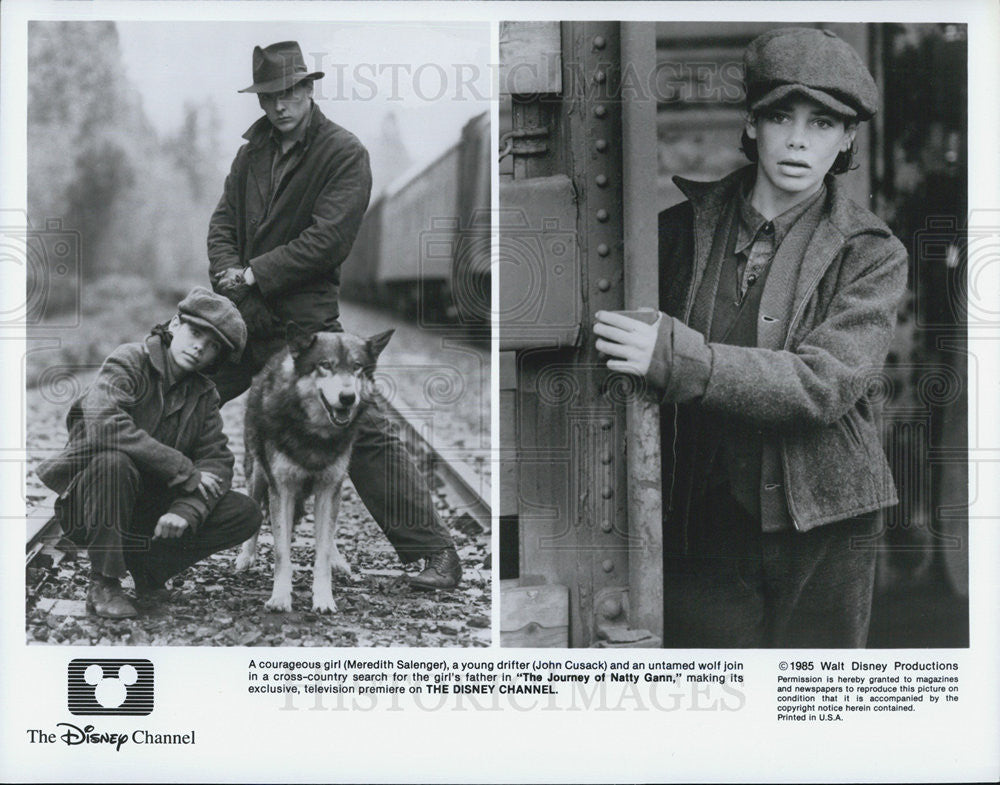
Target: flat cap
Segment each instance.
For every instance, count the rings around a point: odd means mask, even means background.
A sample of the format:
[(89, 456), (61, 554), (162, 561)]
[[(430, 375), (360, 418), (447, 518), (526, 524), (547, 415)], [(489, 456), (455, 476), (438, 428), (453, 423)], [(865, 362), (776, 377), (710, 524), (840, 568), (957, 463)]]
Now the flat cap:
[(878, 106), (878, 91), (873, 78), (858, 53), (847, 43), (831, 31), (812, 28), (789, 27), (772, 30), (760, 35), (749, 44), (744, 55), (744, 75), (748, 107), (753, 110), (772, 104), (793, 93), (805, 94), (841, 116), (867, 121), (876, 113)]
[(245, 347), (247, 336), (247, 330), (244, 320), (234, 304), (229, 299), (199, 286), (193, 288), (178, 305), (178, 312), (182, 319), (191, 322), (211, 331), (229, 351), (229, 361), (238, 362)]

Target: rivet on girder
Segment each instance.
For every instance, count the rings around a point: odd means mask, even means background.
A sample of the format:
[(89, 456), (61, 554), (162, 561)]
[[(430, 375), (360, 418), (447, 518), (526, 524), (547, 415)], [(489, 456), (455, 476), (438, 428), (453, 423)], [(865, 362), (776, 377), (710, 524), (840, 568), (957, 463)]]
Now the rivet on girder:
[(602, 243), (597, 246), (597, 252), (599, 256), (604, 257), (608, 256), (610, 252), (608, 245)]
[(603, 84), (606, 80), (607, 77), (605, 72), (602, 70), (600, 70), (595, 73), (595, 81), (600, 84)]
[(608, 183), (608, 179), (606, 175), (602, 174), (598, 174), (595, 178), (595, 182), (598, 187), (605, 187)]
[(602, 563), (602, 568), (604, 571), (609, 573), (613, 571), (614, 565), (611, 560), (604, 560)]
[(606, 487), (602, 489), (601, 495), (603, 499), (609, 499), (613, 498), (614, 494), (614, 489), (610, 487)]
[(595, 147), (598, 152), (603, 152), (607, 150), (608, 144), (605, 139), (598, 139), (595, 143)]
[(606, 39), (602, 36), (595, 36), (593, 40), (593, 44), (594, 48), (600, 50), (604, 49), (606, 45)]
[(607, 113), (607, 108), (603, 105), (597, 105), (594, 109), (594, 115), (599, 118), (604, 118)]
[(612, 531), (613, 525), (611, 520), (604, 520), (601, 524), (602, 531), (607, 533)]
[(607, 210), (603, 208), (599, 208), (596, 213), (596, 217), (599, 222), (607, 222), (609, 218), (609, 214)]
[(597, 281), (597, 288), (602, 292), (606, 292), (610, 290), (611, 286), (611, 283), (608, 279), (602, 278)]

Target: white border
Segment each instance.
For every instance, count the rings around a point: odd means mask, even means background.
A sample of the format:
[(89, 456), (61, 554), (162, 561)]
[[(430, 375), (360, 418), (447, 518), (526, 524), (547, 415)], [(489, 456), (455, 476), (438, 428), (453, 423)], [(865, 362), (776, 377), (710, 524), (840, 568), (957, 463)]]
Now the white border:
[[(976, 495), (971, 512), (971, 648), (957, 651), (848, 653), (840, 659), (946, 659), (960, 662), (963, 686), (958, 710), (923, 712), (904, 718), (867, 717), (833, 726), (778, 727), (769, 695), (779, 655), (762, 652), (732, 653), (747, 664), (747, 707), (735, 712), (642, 711), (626, 703), (621, 711), (520, 710), (509, 705), (502, 711), (427, 711), (420, 709), (338, 712), (283, 711), (243, 693), (246, 652), (238, 649), (127, 649), (127, 654), (154, 658), (161, 690), (155, 725), (165, 730), (197, 725), (205, 741), (195, 748), (158, 748), (110, 757), (105, 750), (27, 747), (22, 742), (26, 727), (48, 727), (63, 718), (65, 664), (79, 649), (24, 646), (22, 530), (13, 518), (23, 499), (18, 434), (23, 434), (22, 345), (9, 330), (0, 335), (0, 357), (4, 369), (0, 476), (4, 481), (0, 513), (7, 517), (3, 533), (0, 622), (0, 779), (134, 780), (475, 781), (608, 781), (612, 780), (793, 781), (996, 780), (998, 776), (1000, 608), (997, 462), (1000, 458), (997, 400), (999, 330), (995, 324), (970, 326), (970, 348), (978, 346), (979, 385), (970, 392), (970, 411), (979, 427), (970, 437)], [(970, 204), (987, 230), (1000, 226), (1000, 121), (997, 113), (999, 12), (994, 2), (664, 3), (427, 3), (31, 2), (8, 0), (2, 6), (0, 81), (3, 209), (25, 209), (26, 19), (223, 20), (425, 20), (584, 19), (722, 21), (966, 22), (969, 26), (970, 76)], [(970, 269), (980, 312), (1000, 315), (996, 267), (990, 257)], [(379, 656), (460, 660), (471, 653), (392, 650), (369, 652)], [(492, 426), (495, 446), (498, 421), (496, 365), (494, 361)], [(23, 292), (24, 278), (5, 268), (3, 284)], [(324, 656), (328, 651), (288, 650), (284, 654)], [(601, 652), (572, 652), (578, 659), (601, 659)], [(86, 652), (111, 657), (125, 653), (118, 648)], [(494, 481), (494, 509), (500, 488)]]

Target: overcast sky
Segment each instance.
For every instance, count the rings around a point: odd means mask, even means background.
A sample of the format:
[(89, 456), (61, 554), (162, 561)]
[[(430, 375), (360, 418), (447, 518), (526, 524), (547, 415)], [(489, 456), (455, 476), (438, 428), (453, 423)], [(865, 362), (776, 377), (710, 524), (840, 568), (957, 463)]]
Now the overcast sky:
[(161, 132), (168, 133), (178, 128), (186, 101), (215, 100), (222, 123), (220, 137), (226, 170), (246, 128), (262, 114), (255, 96), (236, 92), (252, 83), (252, 47), (287, 40), (299, 40), (309, 69), (325, 71), (326, 77), (316, 84), (315, 98), (323, 113), (370, 144), (378, 136), (385, 112), (395, 110), (405, 144), (415, 161), (427, 160), (456, 140), (465, 120), (488, 109), (490, 87), (489, 26), (484, 24), (204, 22), (117, 22), (127, 75), (141, 93), (147, 116)]

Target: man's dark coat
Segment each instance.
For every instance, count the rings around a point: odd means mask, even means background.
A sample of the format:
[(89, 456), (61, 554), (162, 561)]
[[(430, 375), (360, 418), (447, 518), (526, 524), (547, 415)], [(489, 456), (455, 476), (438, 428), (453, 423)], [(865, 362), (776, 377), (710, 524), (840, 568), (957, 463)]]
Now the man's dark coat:
[(224, 193), (209, 223), (208, 250), (212, 282), (226, 269), (252, 267), (257, 286), (251, 289), (250, 300), (265, 304), (272, 323), (264, 325), (243, 301), (237, 303), (247, 320), (251, 341), (283, 335), (285, 322), (292, 320), (311, 332), (330, 327), (339, 314), (339, 267), (350, 251), (370, 199), (372, 181), (368, 153), (356, 136), (326, 118), (314, 104), (304, 138), (304, 151), (293, 166), (288, 168), (271, 196), (272, 127), (266, 116), (254, 123), (243, 136), (249, 141), (239, 149), (225, 182)]

